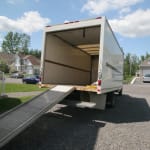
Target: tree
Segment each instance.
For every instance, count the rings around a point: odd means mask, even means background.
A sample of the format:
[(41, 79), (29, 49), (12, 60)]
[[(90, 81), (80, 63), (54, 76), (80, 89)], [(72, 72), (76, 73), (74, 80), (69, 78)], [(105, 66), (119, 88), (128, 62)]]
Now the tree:
[(0, 71), (4, 72), (5, 73), (9, 73), (9, 67), (6, 63), (2, 62), (0, 62)]
[(150, 55), (147, 51), (146, 54), (145, 59), (148, 59), (150, 56)]
[(138, 57), (136, 55), (132, 55), (129, 53), (125, 56), (124, 63), (124, 73), (125, 79), (127, 76), (131, 76), (136, 74), (136, 72), (139, 68), (140, 61)]
[(147, 51), (146, 54), (141, 56), (141, 62), (149, 58), (150, 58), (150, 55)]
[(22, 51), (23, 52), (21, 53), (28, 54), (29, 48), (28, 50), (30, 43), (30, 36), (26, 34), (22, 33), (24, 34), (20, 34), (21, 39), (20, 42), (20, 46)]
[(135, 55), (133, 55), (131, 59), (132, 59), (132, 63), (131, 68), (132, 66), (131, 75), (135, 75), (137, 71), (138, 69), (139, 71), (139, 66), (140, 62), (139, 58)]
[(30, 42), (30, 36), (26, 34), (22, 33), (14, 32), (16, 33), (10, 32), (8, 32), (8, 33), (5, 37), (2, 43), (2, 51), (4, 52), (16, 54), (17, 53), (25, 53), (25, 55), (28, 51), (28, 49)]
[(145, 60), (145, 56), (143, 54), (141, 57), (141, 62)]
[(29, 53), (27, 54), (32, 55), (38, 58), (41, 58), (41, 51), (37, 49), (32, 49), (27, 52)]
[(130, 73), (130, 64), (131, 54), (129, 53), (125, 56), (124, 63), (124, 75), (125, 77), (129, 75)]

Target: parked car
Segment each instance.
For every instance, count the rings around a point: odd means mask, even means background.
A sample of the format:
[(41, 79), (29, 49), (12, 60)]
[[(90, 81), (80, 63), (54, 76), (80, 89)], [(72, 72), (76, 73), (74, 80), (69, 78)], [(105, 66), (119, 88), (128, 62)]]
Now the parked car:
[(25, 76), (21, 73), (13, 73), (9, 76), (12, 78), (23, 78)]
[(36, 84), (40, 81), (40, 77), (35, 75), (29, 75), (31, 76), (24, 77), (22, 80), (23, 83), (32, 84)]
[(143, 82), (150, 82), (150, 74), (145, 74), (143, 77)]

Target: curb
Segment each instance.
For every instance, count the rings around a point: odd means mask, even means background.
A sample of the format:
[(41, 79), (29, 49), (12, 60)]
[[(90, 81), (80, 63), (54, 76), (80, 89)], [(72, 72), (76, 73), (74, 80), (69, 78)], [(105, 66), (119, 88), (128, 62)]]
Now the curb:
[(137, 78), (138, 77), (134, 77), (130, 83), (130, 84), (134, 84), (134, 83)]

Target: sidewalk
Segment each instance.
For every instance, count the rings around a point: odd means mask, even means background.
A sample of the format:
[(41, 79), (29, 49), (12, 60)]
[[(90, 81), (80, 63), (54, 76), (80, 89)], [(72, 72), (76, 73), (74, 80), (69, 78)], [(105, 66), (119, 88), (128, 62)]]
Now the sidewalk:
[(44, 91), (34, 91), (32, 92), (22, 92), (8, 93), (4, 93), (9, 97), (16, 97), (14, 98), (21, 97), (30, 96), (34, 96), (38, 95)]

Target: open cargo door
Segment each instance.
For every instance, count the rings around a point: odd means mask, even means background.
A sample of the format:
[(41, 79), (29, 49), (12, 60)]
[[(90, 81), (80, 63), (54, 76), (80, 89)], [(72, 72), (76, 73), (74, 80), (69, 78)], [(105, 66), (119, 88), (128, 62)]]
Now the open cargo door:
[[(56, 31), (55, 30), (51, 31), (51, 29), (45, 33), (45, 45), (43, 72), (43, 76), (42, 83), (57, 84), (78, 85), (89, 85), (93, 82), (97, 82), (98, 66), (99, 53), (100, 45), (100, 34), (101, 26), (100, 25), (90, 26), (83, 25), (78, 28), (68, 29)], [(64, 26), (68, 26), (66, 25), (61, 25)]]

